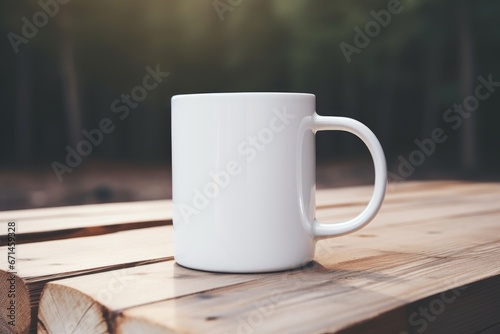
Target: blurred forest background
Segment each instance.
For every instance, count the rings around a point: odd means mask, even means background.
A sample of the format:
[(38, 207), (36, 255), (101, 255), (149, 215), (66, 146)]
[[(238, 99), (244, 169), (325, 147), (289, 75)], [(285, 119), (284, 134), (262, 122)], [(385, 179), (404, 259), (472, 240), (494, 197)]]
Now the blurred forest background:
[[(366, 24), (375, 20), (371, 11), (387, 10), (390, 1), (250, 0), (129, 0), (117, 1), (42, 0), (4, 1), (0, 5), (0, 209), (9, 209), (113, 201), (164, 198), (170, 197), (170, 100), (173, 95), (183, 93), (252, 91), (310, 92), (316, 95), (318, 114), (354, 117), (369, 126), (379, 138), (385, 150), (392, 181), (426, 178), (498, 179), (500, 175), (500, 92), (494, 92), (455, 130), (443, 121), (445, 111), (475, 92), (479, 75), (500, 82), (500, 2), (493, 0), (400, 0), (400, 13), (391, 15), (391, 21), (374, 36), (347, 61), (340, 46), (344, 42), (355, 47), (356, 27), (365, 32)], [(317, 134), (318, 186), (372, 183), (372, 166), (367, 151), (353, 135), (332, 132)], [(98, 128), (102, 118), (110, 118), (116, 127), (71, 173), (65, 173), (60, 183), (51, 165), (55, 160), (64, 164), (68, 145), (74, 148), (83, 137), (82, 131)], [(143, 83), (147, 65), (154, 69), (158, 65), (168, 76), (122, 120), (112, 111), (112, 102)], [(408, 160), (417, 147), (414, 141), (429, 138), (436, 127), (445, 129), (447, 140), (409, 173), (399, 173), (402, 159)], [(27, 21), (35, 25), (36, 33), (25, 27)]]

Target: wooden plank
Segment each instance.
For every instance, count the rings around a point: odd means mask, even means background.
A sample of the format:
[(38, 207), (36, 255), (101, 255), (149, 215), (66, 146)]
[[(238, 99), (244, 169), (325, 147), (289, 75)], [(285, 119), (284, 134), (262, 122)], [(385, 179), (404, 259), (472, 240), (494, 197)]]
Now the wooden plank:
[[(237, 316), (247, 319), (260, 307), (270, 312), (268, 321), (274, 321), (275, 316), (282, 316), (264, 332), (291, 332), (301, 327), (301, 332), (314, 332), (317, 328), (302, 328), (322, 320), (324, 325), (329, 314), (346, 313), (356, 319), (363, 319), (366, 314), (375, 316), (380, 304), (395, 307), (397, 298), (370, 291), (375, 288), (381, 289), (395, 283), (394, 272), (405, 269), (408, 274), (413, 270), (423, 270), (434, 262), (433, 258), (420, 260), (409, 255), (399, 256), (386, 255), (381, 262), (385, 272), (371, 273), (371, 277), (358, 277), (359, 263), (351, 263), (349, 267), (356, 267), (351, 270), (324, 267), (306, 268), (301, 271), (289, 272), (270, 280), (265, 275), (259, 280), (242, 275), (237, 275), (243, 280), (248, 280), (248, 284), (231, 283), (223, 289), (213, 289), (220, 279), (216, 274), (205, 273), (190, 285), (199, 285), (197, 295), (183, 289), (184, 277), (168, 282), (166, 278), (159, 279), (153, 278), (124, 287), (117, 296), (117, 300), (113, 299), (107, 304), (116, 306), (117, 313), (103, 312), (101, 307), (104, 297), (100, 297), (96, 313), (87, 316), (93, 318), (98, 315), (93, 325), (97, 325), (115, 319), (110, 330), (104, 332), (136, 333), (140, 332), (151, 333), (155, 329), (161, 332), (225, 332), (237, 332), (239, 324)], [(82, 295), (81, 291), (86, 287), (92, 289), (91, 282), (76, 277), (80, 284), (75, 290), (73, 282), (61, 281), (47, 285), (42, 302), (39, 327), (40, 333), (52, 333), (57, 331), (62, 322), (49, 318), (61, 310), (45, 313), (43, 305), (46, 293), (50, 295), (50, 306), (59, 305), (63, 308), (72, 308), (75, 303), (79, 304), (85, 296), (87, 305), (97, 305), (92, 292)], [(154, 286), (160, 291), (167, 291), (171, 293), (170, 298), (184, 297), (127, 309), (133, 302), (133, 296), (142, 296), (148, 289), (143, 286)], [(80, 329), (71, 326), (83, 322), (93, 330), (99, 327), (92, 327), (90, 320), (80, 321), (82, 314), (72, 312), (69, 316), (62, 310), (65, 321), (75, 333), (79, 333)], [(349, 300), (359, 301), (359, 293), (366, 299), (375, 298), (369, 306), (358, 311), (356, 303), (349, 304)], [(436, 280), (431, 270), (424, 281), (420, 280), (420, 288)], [(296, 322), (284, 329), (283, 318), (290, 322), (289, 314), (298, 314)], [(304, 310), (315, 306), (319, 314), (308, 314), (313, 318), (303, 319)], [(330, 302), (335, 304), (329, 312), (321, 311), (322, 306)], [(191, 271), (177, 266), (178, 272)], [(367, 284), (374, 282), (379, 285), (373, 287)], [(262, 332), (260, 327), (251, 331)], [(101, 277), (97, 277), (93, 282), (100, 281)], [(145, 267), (144, 275), (150, 272)], [(169, 295), (162, 294), (161, 299)], [(139, 304), (147, 301), (143, 298)], [(346, 261), (345, 266), (353, 261)], [(52, 288), (60, 283), (57, 289)], [(399, 304), (407, 302), (399, 300)], [(333, 331), (336, 327), (327, 329)], [(198, 323), (192, 326), (193, 321)]]
[[(165, 220), (169, 222), (172, 214), (171, 201), (152, 201), (137, 203), (124, 203), (101, 205), (86, 205), (82, 206), (14, 211), (0, 213), (0, 217), (5, 220), (4, 225), (14, 216), (18, 222), (17, 242), (19, 243), (94, 235), (98, 235), (123, 230), (153, 226), (157, 223), (161, 223)], [(75, 275), (79, 272), (70, 268), (59, 267), (59, 271), (39, 272), (28, 272), (22, 273), (18, 280), (21, 285), (20, 289), (30, 296), (30, 303), (22, 303), (20, 308), (26, 310), (29, 304), (35, 310), (40, 292), (45, 283), (53, 279)], [(38, 252), (38, 248), (45, 250), (51, 250), (43, 246), (34, 245), (33, 247), (22, 248), (23, 257), (18, 264), (24, 268), (33, 268), (48, 269), (57, 263), (62, 266), (61, 259), (51, 253)], [(368, 197), (372, 187), (360, 187), (356, 189), (340, 189), (339, 192), (365, 192)], [(92, 272), (99, 269), (101, 264), (88, 262), (86, 270), (80, 272)], [(103, 244), (107, 243), (111, 244), (115, 243), (114, 237), (107, 239), (101, 239)], [(415, 185), (409, 184), (402, 187), (409, 190)], [(321, 191), (318, 196), (320, 200), (324, 197)], [(54, 263), (43, 262), (50, 258)], [(5, 263), (1, 263), (3, 268), (7, 267)], [(75, 240), (75, 244), (79, 244), (80, 240)], [(69, 252), (64, 254), (71, 255), (75, 253)], [(341, 196), (345, 201), (348, 197)], [(54, 274), (50, 277), (49, 272)], [(38, 258), (31, 255), (36, 254)], [(112, 267), (101, 270), (108, 270)]]
[[(123, 280), (137, 280), (126, 286), (111, 299), (99, 293), (103, 287), (92, 283), (110, 280), (116, 272), (66, 279), (48, 284), (41, 299), (38, 329), (42, 333), (51, 333), (61, 329), (64, 323), (77, 333), (83, 332), (80, 323), (85, 323), (85, 329), (100, 330), (104, 333), (183, 333), (192, 332), (217, 333), (250, 331), (255, 333), (296, 332), (331, 332), (353, 328), (369, 321), (380, 323), (384, 316), (398, 314), (425, 298), (463, 285), (500, 277), (500, 247), (500, 184), (466, 185), (466, 192), (461, 184), (456, 184), (440, 195), (440, 202), (433, 206), (425, 195), (420, 197), (419, 206), (410, 201), (384, 206), (375, 222), (361, 232), (335, 239), (326, 239), (318, 242), (315, 264), (302, 269), (281, 273), (257, 275), (235, 275), (241, 280), (228, 276), (228, 281), (221, 283), (221, 275), (188, 270), (172, 264), (164, 267), (143, 266), (124, 273)], [(400, 331), (408, 328), (407, 319), (400, 315), (394, 326)], [(67, 312), (79, 303), (85, 305), (80, 313)], [(330, 208), (319, 209), (319, 215), (331, 215)]]
[[(51, 289), (45, 289), (41, 300), (49, 301), (49, 305), (42, 307), (46, 311), (40, 314), (38, 329), (39, 333), (56, 333), (63, 332), (62, 324), (71, 333), (97, 332), (104, 333), (108, 331), (101, 326), (111, 322), (100, 309), (102, 303), (117, 308), (130, 307), (153, 302), (159, 299), (166, 299), (200, 292), (199, 280), (204, 280), (203, 288), (208, 291), (215, 288), (243, 283), (260, 277), (260, 275), (214, 274), (207, 281), (205, 272), (189, 270), (178, 265), (171, 261), (161, 263), (141, 266), (118, 271), (106, 272), (93, 275), (89, 281), (88, 276), (76, 277), (71, 281), (71, 285), (64, 285), (64, 281), (53, 294)], [(62, 321), (59, 316), (66, 317), (66, 312), (61, 312), (60, 308), (72, 307), (78, 305), (77, 311), (72, 311), (70, 315)], [(87, 296), (82, 299), (80, 291), (86, 291)], [(79, 323), (85, 323), (85, 328), (80, 328)], [(181, 284), (176, 284), (179, 278), (183, 278)], [(139, 293), (129, 293), (135, 290)], [(97, 309), (92, 307), (98, 305)]]
[[(47, 242), (40, 242), (17, 245), (17, 274), (15, 278), (17, 285), (16, 289), (19, 294), (29, 298), (24, 298), (18, 302), (17, 307), (18, 313), (24, 316), (18, 319), (22, 324), (22, 329), (27, 323), (37, 325), (31, 319), (36, 320), (37, 308), (41, 292), (46, 283), (52, 280), (99, 272), (131, 267), (142, 264), (171, 260), (173, 256), (172, 243), (172, 226), (165, 226), (126, 231), (103, 235), (71, 239), (66, 239)], [(9, 276), (6, 256), (1, 256), (0, 261), (0, 291), (8, 291), (9, 283), (5, 278)], [(3, 310), (7, 301), (2, 293), (0, 303)], [(0, 247), (0, 254), (6, 254), (6, 247)], [(12, 327), (8, 331), (3, 333), (11, 333)], [(7, 315), (2, 312), (0, 317)], [(30, 317), (23, 315), (32, 314)]]
[[(10, 211), (0, 212), (0, 246), (6, 237), (8, 221), (13, 220), (18, 221), (17, 243), (25, 243), (97, 235), (141, 228), (167, 225), (172, 223), (172, 203), (168, 200), (79, 206)], [(413, 203), (424, 200), (430, 203), (437, 201), (453, 192), (467, 196), (483, 192), (496, 191), (493, 185), (452, 181), (433, 181), (431, 182), (407, 182), (395, 184), (389, 187), (384, 206)], [(361, 186), (328, 190), (319, 190), (317, 194), (317, 209), (332, 209), (319, 214), (329, 219), (328, 213), (332, 212), (333, 218), (346, 219), (355, 215), (363, 209), (371, 196), (372, 186)]]
[(23, 220), (49, 218), (62, 218), (85, 217), (91, 217), (107, 215), (114, 215), (118, 213), (130, 213), (142, 210), (164, 210), (166, 204), (168, 208), (168, 200), (155, 200), (153, 201), (127, 202), (103, 204), (93, 204), (73, 206), (69, 206), (20, 210), (0, 211), (0, 221), (3, 221), (11, 219)]
[[(408, 203), (414, 203), (417, 198), (422, 198), (426, 200), (435, 199), (451, 193), (474, 194), (478, 192), (478, 184), (466, 184), (458, 183), (461, 188), (457, 188), (457, 182), (446, 182), (444, 183), (437, 183), (441, 185), (437, 189), (438, 194), (430, 195), (421, 184), (405, 184), (400, 187), (401, 191), (399, 192), (401, 196), (410, 195), (406, 198), (413, 198), (414, 200)], [(332, 212), (335, 212), (335, 217), (340, 217), (343, 213), (346, 218), (355, 214), (362, 209), (362, 205), (348, 205), (346, 210), (340, 206), (336, 207), (340, 200), (336, 198), (332, 200), (334, 206), (334, 209), (327, 205), (318, 211), (318, 216), (326, 215)], [(43, 279), (43, 273), (36, 273), (32, 272), (31, 274), (32, 294), (31, 303), (36, 306), (37, 300), (41, 287), (46, 282), (57, 278), (58, 275)], [(94, 224), (99, 225), (100, 221), (96, 218), (103, 219), (111, 218), (116, 219), (111, 213), (122, 205), (111, 204), (112, 210), (108, 211), (103, 209), (96, 208), (95, 219), (90, 220), (90, 219), (79, 217), (84, 213), (78, 212), (73, 216), (81, 219), (83, 224), (87, 224), (89, 225)], [(36, 225), (36, 219), (25, 216), (26, 221), (21, 222), (23, 230), (26, 226), (24, 224), (28, 222), (32, 222), (33, 231), (35, 234), (44, 231), (48, 233), (56, 233), (61, 227), (56, 224), (52, 224), (49, 218), (41, 224)], [(348, 196), (340, 196), (340, 199), (346, 203), (352, 202), (352, 196), (360, 192), (364, 192), (368, 199), (369, 195), (370, 195), (371, 187), (357, 187), (353, 189), (348, 188), (333, 192), (336, 194), (344, 192), (347, 193), (353, 193)], [(396, 201), (394, 202), (390, 200), (390, 195), (388, 195), (389, 200), (384, 207), (385, 211), (389, 211), (393, 210), (396, 212), (404, 211), (408, 202), (400, 203)], [(23, 258), (30, 262), (21, 263), (24, 268), (34, 268), (38, 267), (43, 268), (51, 268), (51, 265), (47, 266), (47, 263), (42, 263), (44, 261), (30, 260), (31, 255)], [(151, 209), (155, 206), (159, 211), (162, 210), (165, 205), (166, 201), (158, 201), (154, 203), (147, 202), (138, 204), (152, 204)], [(87, 263), (89, 272), (99, 271), (99, 263)], [(144, 209), (139, 211), (137, 220), (142, 220), (147, 213)], [(54, 255), (50, 252), (41, 254), (40, 259), (49, 258)], [(71, 217), (71, 212), (66, 211), (65, 207), (61, 215)], [(35, 289), (33, 284), (36, 284), (38, 279), (41, 283), (40, 288)], [(108, 243), (113, 245), (114, 241), (111, 239), (105, 242), (103, 238), (102, 244)], [(49, 210), (45, 210), (45, 213), (41, 215), (48, 218), (50, 211)], [(486, 185), (480, 185), (486, 190), (491, 191), (490, 186)], [(133, 215), (135, 210), (139, 208), (139, 206), (134, 206), (130, 213)], [(331, 191), (325, 191), (324, 194), (331, 197)], [(1, 268), (5, 268), (7, 264), (0, 262)], [(25, 255), (30, 253), (23, 250), (21, 254)], [(30, 248), (36, 251), (32, 253), (38, 253), (38, 248)], [(111, 270), (113, 267), (104, 268), (101, 270)], [(418, 189), (413, 193), (407, 189)], [(319, 194), (318, 198), (322, 201), (323, 195)], [(123, 219), (123, 215), (121, 215), (119, 220)], [(431, 188), (435, 188), (433, 182)], [(102, 207), (108, 207), (108, 205), (102, 205)], [(58, 221), (55, 217), (53, 221)], [(73, 219), (69, 219), (70, 224)], [(79, 273), (75, 271), (75, 276)], [(39, 249), (44, 249), (46, 248), (39, 247)], [(30, 210), (34, 212), (38, 210)], [(60, 276), (64, 278), (68, 276)], [(85, 221), (89, 222), (91, 223), (86, 223)]]
[(172, 202), (167, 200), (154, 201), (97, 205), (86, 205), (79, 207), (69, 207), (12, 211), (0, 212), (0, 246), (6, 238), (7, 223), (13, 220), (17, 222), (16, 240), (18, 244), (96, 235), (128, 230), (166, 225), (172, 223)]
[(373, 319), (368, 319), (338, 332), (342, 334), (354, 334), (359, 333), (374, 334), (397, 333), (405, 334), (412, 333), (475, 333), (490, 334), (499, 333), (500, 325), (500, 312), (495, 312), (500, 309), (500, 275), (491, 278), (445, 291), (391, 310)]
[[(321, 262), (317, 271), (292, 275), (286, 281), (252, 282), (234, 287), (223, 288), (212, 291), (212, 298), (202, 302), (198, 301), (194, 295), (168, 300), (124, 310), (120, 312), (116, 322), (117, 331), (121, 333), (130, 333), (142, 327), (144, 333), (154, 328), (167, 332), (172, 329), (178, 332), (201, 332), (207, 333), (228, 332), (237, 332), (239, 328), (245, 327), (256, 333), (295, 332), (332, 332), (355, 325), (361, 320), (377, 318), (381, 314), (433, 293), (439, 293), (446, 289), (446, 285), (453, 287), (453, 282), (445, 283), (451, 274), (460, 284), (481, 279), (477, 276), (472, 277), (463, 271), (463, 267), (474, 271), (478, 275), (499, 275), (498, 268), (488, 261), (500, 261), (500, 250), (492, 256), (481, 261), (474, 259), (442, 259), (428, 258), (406, 254), (387, 254), (376, 257), (344, 263), (341, 267), (333, 263)], [(255, 305), (267, 306), (269, 317)], [(170, 315), (168, 310), (176, 310)], [(378, 262), (374, 269), (374, 261)]]
[[(406, 202), (423, 199), (433, 200), (452, 195), (461, 195), (465, 196), (480, 193), (497, 191), (497, 186), (493, 183), (476, 183), (460, 181), (430, 181), (418, 182), (407, 182), (393, 183), (388, 185), (384, 204), (395, 202)], [(373, 190), (372, 186), (368, 185), (335, 189), (325, 189), (317, 191), (316, 201), (318, 209), (324, 206), (331, 207), (338, 206), (343, 207), (354, 204), (365, 205), (370, 198)]]
[[(401, 203), (397, 202), (392, 202), (384, 203), (382, 209), (384, 213), (383, 220), (380, 215), (376, 217), (369, 227), (394, 224), (398, 224), (402, 221), (408, 223), (412, 221), (419, 222), (426, 219), (435, 219), (443, 217), (447, 217), (451, 218), (469, 215), (474, 215), (480, 212), (495, 212), (500, 210), (500, 205), (498, 205), (498, 189), (497, 192), (488, 192), (456, 197), (439, 197), (439, 199), (432, 198), (414, 199), (410, 202)], [(354, 205), (346, 207), (325, 207), (317, 212), (317, 218), (322, 221), (336, 223), (334, 222), (345, 220), (353, 217), (364, 209), (365, 205)]]

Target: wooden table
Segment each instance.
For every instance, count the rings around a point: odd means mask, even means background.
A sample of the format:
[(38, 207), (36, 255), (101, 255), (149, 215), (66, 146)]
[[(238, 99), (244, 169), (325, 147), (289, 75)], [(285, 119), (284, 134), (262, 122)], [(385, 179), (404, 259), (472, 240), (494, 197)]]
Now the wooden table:
[[(175, 264), (172, 253), (171, 201), (159, 201), (0, 212), (0, 233), (2, 244), (0, 248), (0, 333), (71, 333), (396, 333), (500, 333), (500, 184), (446, 181), (396, 183), (389, 186), (385, 203), (377, 218), (365, 229), (347, 236), (318, 241), (315, 262), (297, 270), (268, 274), (215, 274), (185, 269)], [(354, 187), (322, 191), (317, 192), (317, 217), (324, 220), (338, 221), (353, 216), (361, 210), (371, 195), (371, 187)], [(7, 314), (9, 281), (6, 239), (7, 223), (16, 220), (16, 327), (7, 324)]]

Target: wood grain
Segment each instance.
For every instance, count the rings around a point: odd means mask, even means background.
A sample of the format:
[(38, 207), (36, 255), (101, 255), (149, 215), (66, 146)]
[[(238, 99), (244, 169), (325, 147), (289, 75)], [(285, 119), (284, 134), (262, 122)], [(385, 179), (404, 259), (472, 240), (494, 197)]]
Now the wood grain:
[[(45, 242), (40, 242), (17, 245), (17, 274), (15, 278), (19, 285), (19, 293), (27, 293), (28, 298), (20, 300), (17, 305), (18, 312), (26, 322), (36, 324), (36, 317), (39, 299), (42, 290), (46, 283), (52, 280), (99, 272), (131, 267), (142, 264), (171, 260), (173, 256), (172, 243), (172, 231), (171, 226), (165, 226), (126, 231), (103, 235)], [(0, 274), (2, 278), (0, 284), (1, 298), (7, 297), (2, 291), (7, 291), (8, 283), (4, 278), (8, 274), (6, 256), (1, 256), (0, 261)], [(6, 254), (6, 247), (0, 247), (0, 254)], [(14, 330), (10, 326), (8, 330)], [(1, 333), (12, 333), (7, 331)]]
[[(468, 321), (467, 314), (474, 314), (471, 327), (475, 331), (490, 330), (500, 323), (500, 313), (492, 313), (490, 308), (496, 306), (500, 269), (500, 184), (451, 182), (435, 182), (396, 186), (388, 194), (386, 203), (373, 223), (361, 231), (341, 238), (320, 240), (317, 244), (316, 261), (301, 269), (274, 274), (232, 275), (201, 272), (183, 268), (170, 261), (159, 264), (142, 265), (122, 271), (117, 270), (60, 280), (47, 284), (40, 301), (38, 329), (40, 333), (57, 333), (67, 329), (74, 333), (98, 331), (105, 333), (326, 333), (342, 331), (346, 333), (362, 332), (385, 333), (416, 332), (423, 325), (413, 325), (409, 317), (420, 307), (433, 303), (444, 292), (463, 287), (475, 293), (464, 292), (445, 307), (450, 315), (444, 312), (426, 325), (438, 331), (452, 321), (458, 326)], [(369, 187), (347, 188), (341, 197), (338, 192), (326, 191), (317, 200), (319, 219), (347, 219), (360, 210), (370, 195)], [(117, 293), (105, 293), (107, 286), (118, 276), (124, 282)], [(453, 309), (463, 316), (454, 319)]]
[(0, 212), (0, 245), (6, 237), (8, 221), (16, 221), (19, 230), (16, 236), (18, 244), (24, 243), (63, 239), (112, 233), (120, 231), (167, 225), (172, 223), (172, 206), (171, 201), (163, 200), (131, 203), (119, 203), (100, 205), (87, 205), (68, 207), (35, 209), (31, 210), (21, 210)]
[[(17, 244), (106, 234), (120, 231), (159, 226), (171, 224), (173, 211), (171, 201), (167, 200), (140, 202), (74, 206), (0, 212), (0, 246), (6, 238), (7, 223), (13, 220), (18, 222)], [(425, 199), (429, 202), (436, 201), (453, 191), (468, 195), (492, 191), (492, 187), (487, 184), (481, 184), (451, 181), (434, 181), (425, 183), (424, 187), (420, 182), (410, 182), (390, 184), (384, 205), (389, 206), (412, 202), (417, 206), (417, 200)], [(372, 192), (372, 186), (359, 186), (329, 190), (318, 190), (316, 197), (317, 207), (321, 210), (326, 209), (320, 214), (326, 218), (338, 218), (346, 219), (353, 216), (361, 211), (368, 201)], [(327, 213), (332, 213), (331, 217)], [(459, 183), (460, 187), (456, 188)]]

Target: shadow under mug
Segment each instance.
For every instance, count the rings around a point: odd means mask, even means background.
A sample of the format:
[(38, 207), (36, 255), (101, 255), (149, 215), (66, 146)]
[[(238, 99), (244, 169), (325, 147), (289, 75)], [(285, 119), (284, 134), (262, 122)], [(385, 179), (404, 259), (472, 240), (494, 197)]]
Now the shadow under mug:
[[(313, 259), (316, 241), (320, 238), (338, 236), (356, 231), (370, 222), (380, 209), (385, 195), (387, 172), (383, 150), (375, 135), (363, 124), (350, 118), (319, 116), (315, 111), (315, 95), (300, 93), (216, 93), (208, 94), (177, 95), (172, 98), (172, 157), (174, 256), (178, 264), (190, 268), (209, 271), (241, 273), (278, 271), (299, 267)], [(375, 180), (372, 198), (364, 210), (357, 216), (345, 222), (329, 223), (318, 222), (315, 217), (315, 132), (324, 130), (338, 130), (353, 133), (367, 145), (374, 163)]]

